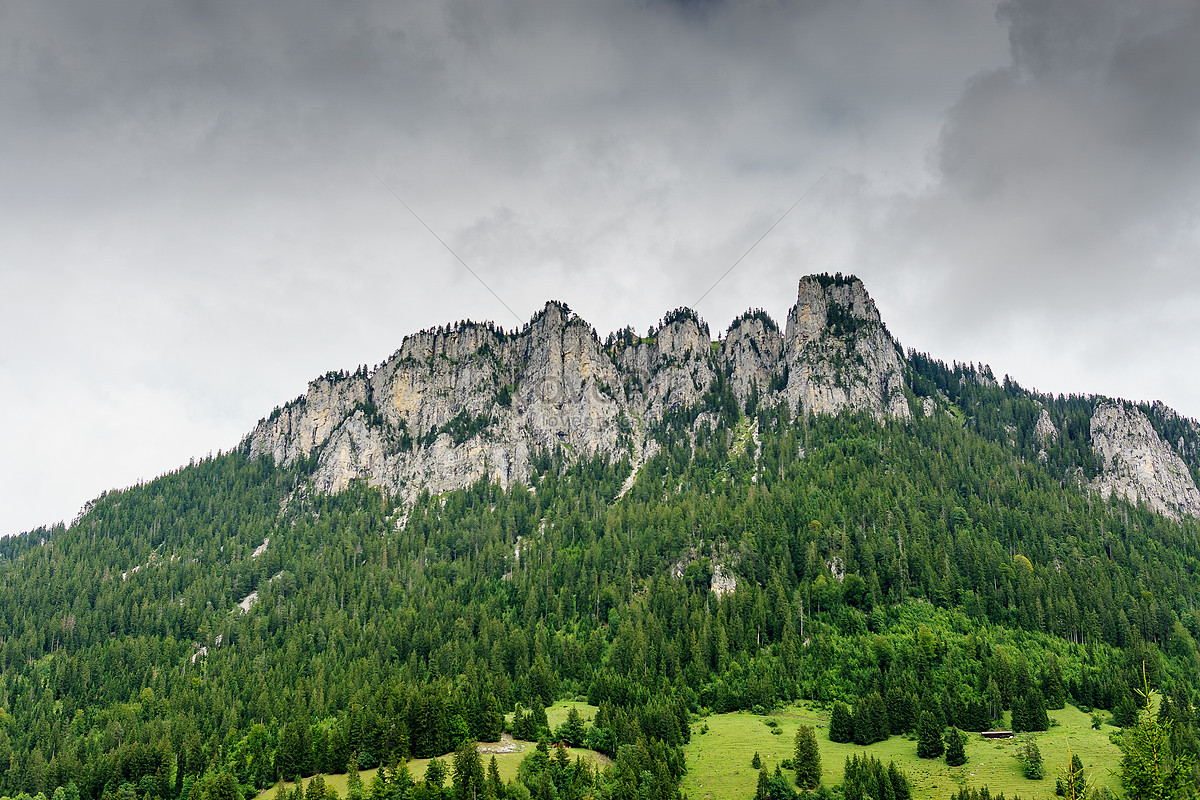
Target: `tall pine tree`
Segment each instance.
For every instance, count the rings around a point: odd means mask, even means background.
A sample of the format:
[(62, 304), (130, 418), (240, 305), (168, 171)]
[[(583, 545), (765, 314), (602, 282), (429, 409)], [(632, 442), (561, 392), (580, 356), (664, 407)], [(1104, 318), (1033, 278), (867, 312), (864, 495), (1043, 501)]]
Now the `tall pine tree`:
[(821, 764), (819, 750), (813, 727), (800, 724), (795, 738), (793, 764), (796, 774), (796, 783), (800, 788), (812, 790), (819, 786), (821, 778)]

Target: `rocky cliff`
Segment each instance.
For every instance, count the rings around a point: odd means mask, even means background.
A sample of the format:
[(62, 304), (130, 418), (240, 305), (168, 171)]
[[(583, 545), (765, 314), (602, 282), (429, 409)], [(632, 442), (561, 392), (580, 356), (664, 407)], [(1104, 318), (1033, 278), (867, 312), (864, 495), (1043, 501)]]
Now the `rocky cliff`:
[(314, 457), (316, 488), (333, 493), (360, 478), (409, 499), (424, 489), (436, 493), (467, 486), (485, 476), (504, 485), (529, 481), (533, 458), (540, 452), (560, 452), (569, 459), (599, 456), (639, 464), (656, 446), (645, 434), (668, 414), (697, 406), (722, 371), (742, 407), (752, 395), (767, 403), (786, 401), (793, 412), (832, 413), (848, 408), (877, 416), (907, 416), (902, 351), (883, 326), (874, 304), (857, 278), (814, 276), (803, 278), (784, 334), (765, 312), (748, 312), (732, 324), (726, 337), (714, 342), (707, 326), (690, 308), (671, 312), (648, 338), (635, 337), (628, 331), (603, 345), (593, 329), (563, 304), (551, 302), (518, 333), (507, 333), (493, 325), (468, 322), (408, 336), (394, 355), (371, 372), (328, 374), (311, 382), (306, 393), (258, 424), (245, 441), (251, 455), (270, 454), (279, 464)]
[(1093, 485), (1106, 498), (1114, 494), (1135, 502), (1142, 500), (1153, 510), (1172, 518), (1185, 514), (1200, 515), (1200, 493), (1186, 465), (1180, 456), (1158, 433), (1145, 414), (1134, 405), (1121, 401), (1102, 400), (1097, 405), (1091, 419), (1091, 437), (1100, 472)]
[[(425, 488), (435, 494), (469, 485), (485, 477), (502, 485), (529, 481), (538, 454), (557, 453), (569, 460), (599, 456), (613, 463), (627, 457), (635, 471), (659, 448), (653, 434), (665, 418), (701, 405), (715, 385), (725, 384), (739, 406), (787, 404), (792, 413), (834, 414), (846, 409), (884, 418), (911, 418), (906, 389), (907, 361), (860, 280), (852, 277), (821, 275), (802, 278), (783, 331), (764, 311), (748, 311), (733, 322), (724, 337), (714, 341), (707, 325), (692, 309), (676, 309), (644, 338), (627, 329), (601, 342), (593, 328), (560, 303), (551, 302), (517, 333), (470, 321), (407, 336), (395, 354), (372, 371), (330, 373), (311, 382), (306, 393), (260, 422), (245, 440), (251, 455), (270, 454), (279, 464), (312, 458), (317, 489), (332, 493), (361, 478), (409, 501)], [(1200, 515), (1200, 493), (1186, 464), (1200, 465), (1200, 426), (1157, 404), (1142, 410), (1126, 402), (1098, 399), (1091, 417), (1090, 437), (1099, 472), (1090, 487), (1103, 495), (1143, 501), (1167, 516)], [(1035, 427), (1042, 462), (1061, 434), (1043, 406)], [(931, 416), (947, 397), (923, 397), (922, 416)], [(701, 413), (692, 428), (716, 420), (713, 413)]]

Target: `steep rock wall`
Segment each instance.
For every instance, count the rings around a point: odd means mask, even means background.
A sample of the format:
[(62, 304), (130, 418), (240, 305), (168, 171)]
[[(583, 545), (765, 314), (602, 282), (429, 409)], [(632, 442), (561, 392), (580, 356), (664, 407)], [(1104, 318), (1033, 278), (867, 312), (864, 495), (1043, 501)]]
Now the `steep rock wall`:
[(1136, 406), (1120, 401), (1103, 400), (1097, 406), (1091, 419), (1091, 437), (1100, 472), (1093, 485), (1106, 498), (1114, 494), (1132, 501), (1143, 499), (1152, 510), (1177, 520), (1182, 515), (1200, 515), (1200, 494), (1190, 473), (1180, 456), (1158, 435), (1150, 421)]
[(550, 302), (518, 333), (508, 333), (489, 324), (463, 323), (407, 336), (395, 354), (369, 374), (331, 374), (311, 382), (307, 393), (262, 422), (246, 437), (251, 455), (270, 455), (281, 464), (317, 455), (314, 483), (319, 490), (335, 493), (360, 478), (410, 500), (422, 490), (438, 493), (467, 486), (484, 477), (504, 485), (529, 481), (533, 457), (540, 452), (560, 452), (569, 459), (599, 456), (614, 461), (627, 456), (639, 466), (657, 447), (645, 432), (669, 413), (698, 405), (721, 371), (742, 406), (755, 390), (763, 403), (785, 402), (813, 413), (836, 413), (845, 408), (867, 411), (878, 417), (909, 415), (902, 391), (903, 369), (899, 348), (883, 327), (873, 302), (858, 279), (822, 276), (802, 279), (785, 334), (762, 312), (743, 314), (723, 340), (713, 343), (707, 325), (687, 308), (670, 313), (652, 337), (632, 339), (606, 350), (591, 327), (562, 304)]

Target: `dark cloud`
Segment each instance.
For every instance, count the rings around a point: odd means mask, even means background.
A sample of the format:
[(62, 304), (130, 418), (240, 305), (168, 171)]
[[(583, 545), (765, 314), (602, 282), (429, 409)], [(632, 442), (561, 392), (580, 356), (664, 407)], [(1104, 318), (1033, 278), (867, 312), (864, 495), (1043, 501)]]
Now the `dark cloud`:
[(0, 7), (0, 293), (0, 336), (22, 344), (0, 356), (5, 418), (30, 422), (10, 437), (11, 464), (0, 478), (0, 532), (66, 516), (89, 496), (234, 442), (260, 415), (299, 392), (313, 374), (383, 359), (413, 330), (463, 317), (515, 321), (388, 193), (402, 196), (522, 316), (559, 297), (605, 332), (630, 322), (642, 330), (671, 308), (693, 302), (825, 171), (828, 176), (699, 308), (716, 331), (750, 305), (784, 316), (800, 274), (823, 270), (860, 272), (901, 340), (947, 356), (1011, 361), (1008, 370), (1061, 390), (1145, 390), (1200, 413), (1200, 392), (1189, 378), (1165, 382), (1163, 362), (1133, 357), (1148, 342), (1176, 341), (1193, 326), (1196, 159), (1196, 9), (1191, 3), (1009, 2), (998, 7), (947, 0), (831, 2), (385, 2), (72, 0), (11, 0)]
[(921, 332), (923, 346), (950, 341), (955, 357), (1003, 361), (1005, 369), (1054, 391), (1103, 391), (1137, 397), (1167, 396), (1191, 415), (1200, 411), (1200, 392), (1172, 373), (1199, 354), (1192, 343), (1200, 278), (1195, 272), (1197, 204), (1200, 199), (1200, 93), (1189, 76), (1200, 70), (1200, 8), (1193, 3), (1037, 2), (1010, 0), (1001, 4), (996, 15), (1009, 29), (1011, 64), (973, 77), (948, 115), (936, 152), (936, 184), (895, 207), (891, 226), (881, 235), (890, 256), (904, 252), (908, 274), (926, 282), (932, 290), (912, 299), (907, 311), (936, 322)]

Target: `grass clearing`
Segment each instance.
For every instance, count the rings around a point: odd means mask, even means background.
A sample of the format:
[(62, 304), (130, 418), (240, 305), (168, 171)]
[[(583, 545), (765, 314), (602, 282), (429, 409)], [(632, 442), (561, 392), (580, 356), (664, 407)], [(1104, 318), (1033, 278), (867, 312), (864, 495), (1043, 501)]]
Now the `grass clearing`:
[[(1090, 716), (1072, 706), (1049, 713), (1059, 724), (1044, 733), (1023, 735), (1007, 740), (990, 741), (968, 732), (966, 745), (967, 765), (950, 769), (942, 759), (930, 760), (916, 758), (916, 739), (894, 736), (886, 741), (865, 747), (828, 742), (829, 712), (804, 703), (766, 716), (743, 713), (713, 715), (692, 723), (692, 740), (686, 748), (688, 771), (681, 788), (694, 800), (749, 800), (755, 793), (758, 772), (750, 766), (754, 751), (759, 752), (764, 768), (771, 770), (784, 759), (791, 758), (796, 730), (801, 723), (815, 727), (822, 760), (823, 783), (831, 787), (841, 782), (845, 758), (859, 752), (873, 755), (884, 763), (893, 761), (908, 774), (915, 798), (941, 798), (963, 786), (988, 786), (993, 795), (1002, 792), (1011, 799), (1015, 794), (1026, 800), (1054, 800), (1055, 778), (1068, 761), (1068, 749), (1079, 756), (1089, 779), (1119, 794), (1121, 788), (1116, 773), (1121, 751), (1107, 739), (1113, 728), (1105, 724), (1100, 731), (1092, 731)], [(1025, 780), (1015, 754), (1023, 746), (1024, 736), (1035, 736), (1043, 758), (1045, 778), (1039, 781)], [(776, 736), (765, 722), (774, 720), (780, 733)], [(704, 724), (710, 729), (704, 734), (698, 733)]]

